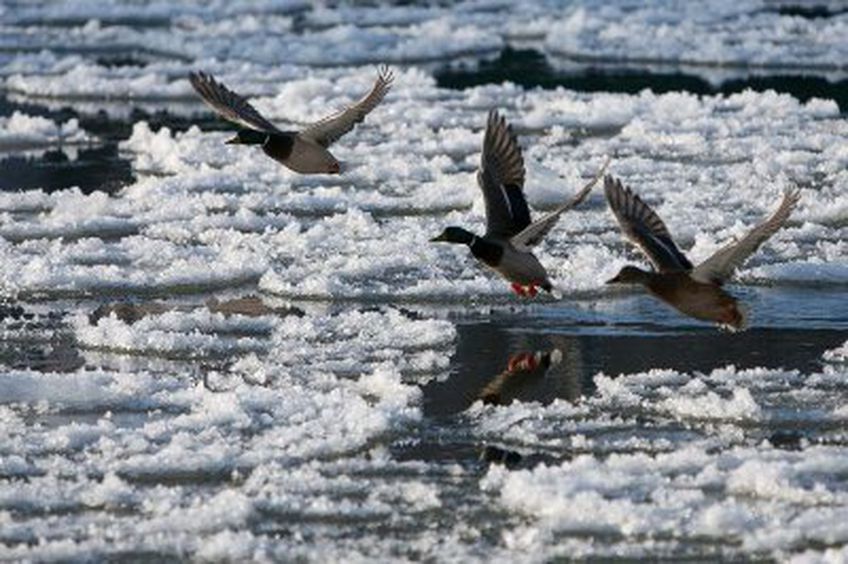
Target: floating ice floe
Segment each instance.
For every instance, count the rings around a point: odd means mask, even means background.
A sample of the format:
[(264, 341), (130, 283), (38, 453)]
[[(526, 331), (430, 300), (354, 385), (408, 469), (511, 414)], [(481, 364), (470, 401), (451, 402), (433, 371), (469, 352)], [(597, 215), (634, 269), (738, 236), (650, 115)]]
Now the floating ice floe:
[(21, 150), (67, 144), (80, 144), (91, 140), (89, 134), (80, 128), (77, 118), (72, 118), (63, 123), (57, 123), (47, 118), (28, 115), (16, 110), (10, 117), (0, 117), (0, 151)]
[[(391, 362), (406, 375), (431, 374), (444, 369), (456, 332), (451, 322), (435, 319), (413, 319), (394, 309), (361, 312), (353, 310), (332, 315), (305, 315), (302, 311), (266, 305), (257, 297), (249, 302), (216, 302), (206, 306), (169, 306), (166, 302), (127, 304), (133, 311), (123, 315), (120, 308), (108, 309), (98, 319), (81, 315), (74, 318), (73, 325), (77, 340), (85, 348), (123, 353), (181, 358), (210, 356), (245, 357), (244, 361), (235, 365), (232, 370), (251, 381), (266, 381), (267, 374), (256, 375), (253, 370), (262, 370), (270, 358), (275, 365), (286, 366), (292, 371), (321, 369), (339, 374), (356, 374), (373, 369), (383, 363)], [(251, 357), (249, 353), (262, 354), (263, 360)]]
[[(346, 66), (385, 62), (412, 64), (433, 61), (453, 61), (464, 56), (491, 57), (508, 45), (522, 47), (528, 43), (548, 55), (554, 66), (568, 66), (576, 61), (656, 68), (685, 68), (713, 80), (735, 73), (769, 69), (795, 73), (845, 74), (845, 44), (840, 41), (848, 21), (841, 10), (835, 9), (831, 17), (805, 17), (781, 12), (782, 3), (753, 0), (687, 4), (666, 0), (644, 4), (624, 2), (602, 3), (591, 0), (564, 3), (526, 2), (462, 2), (445, 6), (323, 6), (294, 1), (260, 3), (218, 2), (208, 6), (191, 3), (172, 6), (156, 2), (144, 4), (75, 2), (67, 5), (38, 3), (0, 14), (9, 31), (4, 43), (32, 54), (53, 50), (71, 58), (86, 53), (110, 57), (122, 54), (141, 63), (168, 61), (184, 63), (203, 58), (276, 66), (285, 52), (285, 63), (314, 67)], [(89, 84), (70, 80), (80, 72), (67, 68), (41, 75), (39, 62), (31, 70), (17, 65), (14, 90), (60, 94), (64, 82), (71, 96), (109, 97), (107, 72), (98, 80), (88, 74)], [(122, 82), (120, 75), (140, 69), (118, 69), (114, 85), (123, 95), (138, 99), (159, 92), (169, 97), (170, 86), (155, 81), (155, 67), (140, 72), (148, 78)]]
[[(529, 470), (511, 470), (493, 465), (480, 484), (504, 510), (523, 514), (530, 522), (502, 533), (501, 542), (526, 556), (627, 554), (634, 557), (644, 553), (644, 540), (653, 539), (651, 547), (712, 538), (719, 555), (745, 554), (777, 557), (791, 553), (814, 537), (825, 544), (846, 542), (848, 530), (824, 526), (828, 519), (841, 519), (845, 512), (843, 473), (848, 461), (841, 446), (809, 445), (799, 436), (796, 447), (783, 445), (783, 435), (775, 434), (757, 445), (758, 428), (767, 429), (812, 417), (844, 421), (844, 392), (834, 394), (832, 386), (846, 375), (839, 369), (806, 375), (790, 371), (763, 369), (739, 370), (729, 367), (704, 375), (662, 370), (614, 377), (596, 376), (597, 391), (576, 406), (559, 400), (547, 406), (517, 403), (498, 407), (475, 406), (468, 414), (481, 437), (527, 451), (568, 449), (576, 454), (560, 463), (543, 463)], [(581, 538), (607, 534), (609, 541), (603, 548)], [(611, 451), (610, 456), (598, 457), (596, 452)], [(639, 428), (639, 440), (629, 431)]]
[(601, 6), (587, 2), (575, 4), (562, 12), (557, 33), (548, 33), (545, 43), (547, 50), (556, 55), (593, 61), (682, 64), (713, 66), (763, 67), (794, 70), (845, 70), (846, 44), (839, 39), (848, 27), (848, 21), (843, 14), (830, 18), (803, 18), (780, 14), (775, 3), (758, 1), (740, 2), (730, 0), (701, 4), (677, 3), (670, 0), (637, 5), (623, 2)]
[[(537, 252), (564, 298), (522, 303), (463, 250), (428, 243), (448, 224), (484, 230), (484, 205), (475, 177), (487, 110), (500, 107), (520, 137), (527, 168), (526, 192), (534, 215), (568, 199), (611, 156), (611, 171), (654, 206), (693, 261), (703, 259), (769, 214), (786, 188), (801, 187), (803, 200), (790, 221), (738, 274), (743, 284), (796, 286), (749, 292), (755, 307), (764, 293), (792, 292), (785, 312), (769, 318), (781, 331), (818, 329), (815, 308), (827, 308), (827, 326), (845, 327), (840, 289), (848, 283), (848, 125), (834, 102), (765, 92), (703, 97), (682, 93), (616, 94), (530, 89), (507, 83), (448, 91), (419, 64), (495, 56), (505, 46), (529, 43), (547, 53), (632, 65), (754, 66), (829, 76), (845, 71), (844, 14), (809, 20), (778, 13), (779, 4), (753, 0), (719, 4), (477, 1), (425, 6), (314, 5), (294, 0), (151, 3), (77, 0), (0, 7), (1, 46), (17, 53), (0, 59), (3, 87), (12, 100), (129, 120), (120, 149), (135, 178), (115, 194), (36, 190), (0, 193), (0, 280), (2, 351), (0, 410), (0, 560), (90, 559), (351, 560), (403, 559), (537, 561), (555, 558), (753, 558), (807, 561), (844, 558), (848, 519), (844, 345), (814, 355), (812, 369), (722, 367), (697, 373), (659, 367), (644, 372), (595, 374), (564, 354), (576, 382), (557, 381), (559, 400), (486, 405), (472, 393), (459, 414), (427, 416), (427, 387), (469, 369), (460, 325), (477, 317), (506, 326), (509, 346), (549, 339), (548, 331), (580, 334), (663, 333), (702, 335), (698, 326), (657, 319), (654, 302), (608, 291), (602, 283), (633, 258), (597, 188), (583, 205), (563, 217)], [(281, 128), (297, 128), (353, 101), (370, 86), (380, 62), (394, 63), (397, 81), (384, 103), (333, 148), (346, 167), (342, 176), (296, 176), (251, 147), (224, 146), (227, 133), (134, 117), (133, 108), (159, 108), (221, 130), (185, 80), (189, 70), (206, 70), (246, 97)], [(30, 135), (42, 146), (90, 140), (80, 126), (17, 114), (0, 120), (1, 135)], [(516, 450), (517, 470), (475, 459), (481, 445)], [(815, 285), (827, 287), (829, 301), (804, 301)], [(25, 357), (31, 349), (52, 359), (41, 364)], [(491, 355), (495, 340), (474, 354)]]
[[(271, 312), (253, 318), (210, 312), (202, 308), (158, 312), (130, 324), (108, 315), (92, 323), (82, 317), (71, 321), (81, 345), (147, 355), (223, 352), (204, 336), (215, 335), (221, 344), (231, 337), (226, 354), (237, 356), (226, 373), (211, 365), (202, 379), (191, 374), (78, 370), (70, 373), (7, 371), (0, 375), (4, 392), (0, 407), (0, 452), (8, 453), (0, 463), (0, 512), (15, 512), (21, 519), (3, 526), (4, 559), (37, 554), (17, 541), (35, 536), (45, 538), (37, 553), (46, 558), (139, 551), (151, 534), (158, 538), (155, 551), (222, 554), (215, 542), (184, 544), (191, 534), (216, 538), (263, 515), (292, 516), (310, 522), (341, 519), (362, 522), (391, 518), (400, 505), (413, 516), (442, 506), (435, 484), (423, 481), (423, 464), (393, 462), (378, 444), (420, 420), (420, 388), (407, 382), (443, 371), (456, 335), (450, 322), (413, 318), (396, 310), (279, 316)], [(196, 481), (231, 484), (227, 494), (163, 485)], [(118, 526), (119, 544), (107, 547), (98, 528)], [(267, 551), (285, 550), (282, 546), (266, 545), (265, 534), (248, 534), (249, 543)], [(130, 510), (134, 517), (108, 526), (105, 516), (116, 510)], [(82, 526), (89, 530), (71, 547), (62, 540)], [(29, 426), (25, 405), (31, 405), (33, 416), (45, 418), (45, 425)], [(401, 478), (390, 483), (368, 473), (396, 472)], [(66, 518), (81, 511), (95, 511), (89, 519)]]
[(823, 360), (830, 362), (848, 362), (848, 340), (842, 346), (826, 351), (823, 355)]
[[(832, 525), (845, 517), (844, 481), (834, 475), (844, 471), (847, 461), (841, 448), (822, 446), (805, 449), (804, 453), (781, 451), (767, 447), (740, 447), (713, 454), (702, 446), (695, 445), (675, 452), (653, 456), (640, 453), (613, 455), (603, 460), (586, 454), (554, 466), (540, 466), (532, 470), (511, 471), (494, 466), (480, 484), (505, 510), (521, 512), (531, 523), (503, 533), (502, 540), (510, 549), (523, 555), (580, 557), (594, 555), (637, 557), (645, 552), (642, 543), (651, 538), (651, 551), (672, 549), (675, 543), (695, 539), (715, 545), (704, 550), (715, 557), (745, 554), (762, 557), (782, 557), (813, 539), (824, 544), (844, 543), (848, 535), (846, 528)], [(610, 538), (603, 548), (581, 539), (601, 534)]]
[(256, 12), (281, 14), (298, 12), (307, 8), (309, 4), (301, 0), (265, 0), (261, 2), (229, 1), (215, 0), (211, 2), (187, 1), (177, 5), (156, 0), (142, 3), (130, 3), (119, 1), (98, 2), (90, 0), (75, 0), (60, 4), (35, 2), (28, 6), (20, 7), (12, 13), (6, 14), (5, 22), (18, 26), (49, 25), (71, 27), (94, 21), (109, 24), (159, 25), (191, 17), (214, 19), (213, 15), (235, 17)]
[(569, 448), (577, 452), (616, 452), (631, 449), (648, 452), (665, 452), (677, 448), (678, 443), (698, 439), (722, 448), (744, 439), (743, 428), (753, 435), (768, 438), (768, 430), (776, 426), (791, 426), (814, 421), (841, 422), (845, 420), (844, 395), (831, 393), (832, 387), (845, 373), (840, 367), (826, 366), (821, 373), (811, 374), (765, 368), (739, 369), (729, 366), (704, 374), (688, 374), (666, 369), (655, 369), (645, 373), (609, 376), (601, 374), (594, 377), (594, 390), (579, 402), (557, 400), (547, 405), (517, 402), (507, 406), (493, 407), (475, 403), (466, 414), (481, 439), (527, 450)]

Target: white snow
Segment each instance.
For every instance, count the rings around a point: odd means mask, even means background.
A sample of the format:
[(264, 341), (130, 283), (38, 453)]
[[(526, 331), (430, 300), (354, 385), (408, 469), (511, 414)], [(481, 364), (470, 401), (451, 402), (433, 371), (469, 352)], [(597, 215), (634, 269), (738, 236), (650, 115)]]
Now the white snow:
[[(597, 392), (576, 408), (556, 402), (546, 407), (517, 404), (472, 412), (479, 433), (484, 437), (527, 448), (568, 448), (576, 454), (560, 463), (542, 463), (531, 469), (510, 470), (492, 465), (480, 485), (504, 510), (522, 513), (529, 521), (521, 532), (503, 532), (503, 542), (532, 559), (573, 550), (571, 557), (618, 554), (645, 539), (708, 540), (724, 547), (722, 554), (783, 555), (812, 538), (824, 543), (842, 544), (847, 540), (845, 527), (834, 526), (845, 514), (844, 470), (848, 465), (842, 446), (808, 445), (801, 451), (781, 450), (766, 442), (752, 445), (742, 430), (751, 430), (785, 416), (784, 411), (817, 410), (821, 397), (814, 389), (830, 390), (829, 377), (844, 378), (845, 372), (806, 375), (761, 369), (741, 371), (729, 367), (698, 376), (663, 370), (614, 377), (596, 376)], [(789, 380), (799, 388), (789, 406), (781, 395), (781, 384)], [(624, 430), (639, 428), (658, 440), (634, 442)], [(576, 539), (601, 534), (610, 539), (603, 547)], [(841, 406), (846, 394), (841, 390), (826, 403)], [(716, 392), (725, 388), (732, 398), (720, 402)], [(686, 429), (677, 428), (663, 418), (672, 418)], [(599, 457), (592, 452), (611, 451), (609, 456)], [(568, 545), (559, 539), (570, 537), (576, 540)]]
[(545, 45), (554, 54), (603, 61), (626, 61), (701, 65), (720, 67), (764, 67), (772, 69), (791, 69), (844, 70), (846, 45), (839, 38), (848, 25), (845, 15), (832, 18), (804, 18), (780, 15), (769, 2), (723, 0), (705, 5), (674, 2), (670, 0), (644, 4), (616, 3), (603, 7), (580, 3), (565, 10), (556, 33), (548, 32)]
[(842, 346), (826, 351), (823, 355), (823, 359), (830, 362), (844, 362), (848, 361), (848, 340)]
[[(511, 536), (504, 539), (514, 550), (537, 557), (571, 548), (573, 557), (617, 554), (629, 539), (698, 539), (702, 542), (738, 544), (745, 553), (757, 555), (780, 554), (811, 538), (823, 543), (845, 543), (846, 530), (838, 524), (845, 515), (842, 482), (810, 468), (805, 457), (829, 461), (830, 468), (841, 467), (845, 462), (841, 449), (814, 447), (804, 454), (741, 446), (715, 456), (695, 445), (673, 453), (650, 456), (641, 453), (612, 455), (602, 461), (587, 454), (555, 466), (541, 465), (532, 470), (508, 471), (495, 465), (481, 482), (482, 489), (493, 494), (504, 508), (525, 514), (533, 525), (519, 537)], [(570, 547), (556, 544), (556, 539), (568, 534), (605, 534), (615, 540), (603, 547), (580, 542)], [(727, 483), (716, 495), (715, 487)]]
[[(527, 166), (526, 191), (534, 218), (569, 198), (611, 157), (611, 170), (655, 208), (695, 264), (769, 215), (786, 189), (801, 187), (802, 201), (789, 222), (742, 267), (730, 289), (753, 310), (755, 336), (767, 340), (771, 331), (798, 331), (797, 346), (809, 348), (806, 329), (845, 331), (848, 274), (848, 124), (833, 101), (751, 91), (723, 96), (644, 92), (625, 94), (528, 89), (507, 82), (455, 90), (439, 87), (433, 70), (497, 57), (505, 46), (531, 45), (565, 67), (564, 54), (600, 64), (691, 72), (709, 78), (774, 72), (845, 78), (847, 15), (810, 19), (778, 13), (781, 2), (746, 0), (709, 3), (473, 0), (446, 5), (323, 5), (298, 0), (149, 2), (77, 0), (0, 5), (0, 80), (12, 109), (0, 121), (0, 152), (102, 143), (79, 123), (108, 116), (127, 128), (119, 149), (134, 178), (114, 193), (45, 186), (0, 194), (0, 561), (132, 559), (362, 561), (386, 560), (515, 561), (657, 557), (842, 561), (848, 544), (846, 347), (841, 335), (805, 369), (729, 364), (716, 349), (714, 368), (692, 372), (670, 366), (616, 375), (591, 369), (605, 350), (574, 358), (564, 346), (562, 368), (573, 378), (550, 403), (520, 401), (494, 407), (468, 397), (462, 413), (428, 417), (427, 390), (477, 368), (462, 363), (507, 352), (487, 341), (470, 356), (462, 323), (490, 324), (518, 349), (550, 339), (550, 348), (591, 335), (649, 338), (709, 331), (637, 292), (609, 290), (603, 283), (625, 264), (646, 264), (620, 234), (598, 186), (583, 205), (565, 214), (536, 252), (562, 296), (523, 301), (462, 247), (429, 242), (448, 224), (484, 233), (484, 204), (475, 176), (487, 111), (498, 107), (517, 131)], [(224, 145), (231, 132), (198, 100), (186, 77), (191, 70), (206, 70), (243, 95), (283, 129), (304, 127), (367, 93), (382, 62), (395, 70), (395, 86), (375, 112), (331, 148), (345, 168), (342, 176), (299, 176), (251, 147)], [(480, 445), (500, 446), (524, 456), (516, 470), (475, 460)], [(90, 320), (97, 305), (127, 303), (147, 313), (132, 323), (116, 314)], [(15, 108), (17, 103), (81, 115), (58, 121)], [(211, 306), (210, 298), (249, 302), (232, 311)], [(155, 115), (161, 109), (200, 126)]]
[[(391, 514), (398, 502), (420, 512), (441, 506), (435, 486), (414, 479), (407, 485), (357, 485), (348, 477), (330, 478), (334, 473), (352, 471), (339, 457), (350, 455), (420, 419), (420, 388), (402, 382), (402, 372), (412, 368), (414, 356), (451, 346), (454, 336), (452, 325), (444, 321), (410, 319), (395, 311), (279, 318), (270, 314), (253, 319), (209, 313), (202, 309), (149, 316), (130, 326), (107, 316), (91, 327), (85, 319), (75, 320), (77, 335), (87, 345), (157, 355), (185, 350), (217, 352), (206, 345), (225, 342), (221, 336), (239, 333), (253, 336), (228, 343), (226, 353), (238, 356), (226, 386), (206, 387), (216, 379), (213, 371), (203, 382), (192, 375), (80, 371), (67, 374), (9, 370), (0, 375), (4, 391), (0, 408), (3, 436), (0, 451), (17, 453), (2, 465), (6, 478), (0, 480), (0, 508), (31, 515), (4, 531), (4, 541), (29, 535), (46, 537), (39, 547), (4, 548), (3, 557), (75, 557), (106, 549), (97, 539), (114, 525), (122, 546), (147, 547), (146, 538), (159, 538), (158, 550), (187, 550), (203, 554), (224, 549), (198, 542), (182, 544), (193, 535), (224, 535), (227, 530), (243, 527), (256, 513), (300, 514), (309, 519), (368, 519)], [(36, 515), (39, 510), (81, 512), (85, 507), (106, 511), (132, 509), (136, 516), (111, 524), (96, 515), (79, 523), (42, 521)], [(212, 478), (236, 487), (208, 495), (163, 485), (171, 481)], [(83, 542), (65, 547), (60, 538), (84, 523), (88, 531)], [(32, 426), (23, 418), (27, 405), (38, 406), (38, 416), (53, 422)], [(137, 413), (136, 422), (112, 418), (112, 412)], [(82, 424), (74, 414), (104, 414)], [(243, 341), (263, 341), (266, 346), (254, 352)], [(25, 487), (19, 487), (15, 476), (34, 475)], [(337, 493), (353, 486), (350, 501), (339, 499)], [(150, 481), (164, 484), (149, 491), (142, 485)], [(357, 501), (359, 491), (368, 491), (368, 498)], [(204, 335), (217, 335), (217, 340), (203, 340)]]
[(63, 123), (58, 124), (47, 118), (28, 115), (16, 110), (10, 117), (0, 117), (0, 151), (19, 150), (61, 144), (79, 144), (90, 140), (90, 136), (80, 128), (77, 118), (73, 118)]

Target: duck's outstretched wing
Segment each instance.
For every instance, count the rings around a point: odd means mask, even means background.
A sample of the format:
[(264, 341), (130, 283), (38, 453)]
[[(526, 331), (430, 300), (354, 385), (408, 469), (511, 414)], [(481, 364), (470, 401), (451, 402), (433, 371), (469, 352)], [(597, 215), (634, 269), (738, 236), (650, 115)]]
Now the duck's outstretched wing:
[(540, 243), (558, 221), (560, 215), (580, 204), (587, 196), (596, 183), (602, 178), (610, 161), (608, 157), (601, 168), (593, 179), (589, 182), (573, 197), (567, 202), (529, 225), (511, 239), (512, 244), (517, 248), (522, 249), (528, 249)]
[(730, 278), (735, 270), (768, 239), (778, 231), (788, 219), (800, 199), (800, 191), (796, 189), (786, 191), (778, 208), (773, 214), (740, 239), (729, 244), (720, 249), (691, 271), (692, 279), (707, 283), (721, 284)]
[(357, 102), (332, 115), (322, 119), (300, 131), (300, 135), (311, 139), (326, 148), (353, 129), (356, 124), (364, 121), (365, 117), (378, 106), (392, 87), (394, 76), (392, 71), (386, 66), (381, 66), (378, 76), (370, 92)]
[(191, 72), (189, 76), (189, 80), (195, 90), (207, 104), (217, 113), (229, 121), (245, 127), (270, 133), (280, 133), (279, 129), (260, 114), (245, 98), (230, 90), (224, 85), (218, 82), (210, 75), (203, 72)]
[(530, 224), (530, 213), (523, 191), (525, 171), (522, 153), (516, 137), (502, 116), (495, 110), (490, 110), (484, 138), (480, 165), (477, 175), (477, 181), (483, 193), (487, 220), (486, 236), (508, 239), (517, 234)]
[(610, 207), (617, 219), (624, 235), (640, 248), (658, 272), (690, 271), (693, 265), (677, 247), (664, 223), (655, 212), (628, 188), (623, 186), (620, 180), (609, 175), (605, 176), (605, 194)]

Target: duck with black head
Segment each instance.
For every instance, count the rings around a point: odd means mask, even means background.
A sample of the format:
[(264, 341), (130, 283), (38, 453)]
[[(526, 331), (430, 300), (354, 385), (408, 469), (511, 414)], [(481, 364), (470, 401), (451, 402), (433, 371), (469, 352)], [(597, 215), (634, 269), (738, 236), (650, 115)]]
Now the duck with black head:
[(540, 288), (550, 293), (554, 288), (545, 269), (531, 249), (545, 238), (561, 215), (583, 201), (602, 176), (608, 161), (594, 179), (587, 184), (571, 199), (533, 223), (523, 190), (525, 170), (521, 149), (511, 128), (497, 111), (492, 110), (489, 114), (483, 141), (481, 161), (477, 174), (477, 182), (483, 193), (487, 224), (486, 232), (481, 237), (459, 226), (449, 226), (430, 241), (467, 245), (474, 257), (509, 281), (516, 295), (534, 297)]
[(330, 145), (349, 132), (369, 114), (385, 97), (393, 84), (393, 75), (387, 67), (381, 67), (378, 77), (370, 92), (357, 102), (299, 131), (284, 131), (279, 129), (258, 112), (245, 98), (229, 89), (210, 75), (202, 72), (190, 73), (189, 80), (194, 88), (204, 101), (218, 114), (241, 127), (234, 137), (228, 140), (226, 144), (235, 144), (260, 146), (265, 154), (293, 171), (303, 174), (340, 174), (342, 166), (328, 149)]

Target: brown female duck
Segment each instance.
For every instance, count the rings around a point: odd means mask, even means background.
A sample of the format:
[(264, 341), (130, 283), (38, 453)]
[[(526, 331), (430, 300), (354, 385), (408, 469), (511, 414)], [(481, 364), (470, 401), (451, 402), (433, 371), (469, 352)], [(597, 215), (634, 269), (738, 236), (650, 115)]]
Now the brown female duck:
[(296, 172), (304, 174), (338, 174), (341, 170), (340, 162), (327, 150), (331, 144), (347, 133), (381, 102), (392, 86), (393, 76), (387, 67), (382, 67), (371, 91), (356, 103), (299, 131), (282, 131), (260, 114), (246, 99), (215, 80), (212, 76), (202, 72), (192, 73), (188, 77), (195, 90), (214, 111), (224, 118), (242, 127), (235, 136), (225, 143), (232, 144), (260, 145), (265, 154)]
[(786, 192), (778, 209), (767, 219), (758, 225), (742, 238), (723, 247), (698, 266), (694, 266), (677, 247), (664, 223), (655, 212), (619, 180), (608, 175), (605, 179), (605, 193), (611, 209), (615, 215), (625, 236), (641, 249), (653, 266), (652, 272), (632, 266), (626, 266), (607, 283), (634, 283), (643, 285), (652, 294), (681, 312), (697, 319), (715, 322), (734, 331), (745, 326), (745, 316), (736, 299), (723, 290), (721, 286), (730, 278), (735, 270), (764, 242), (782, 227), (801, 197), (796, 189)]

